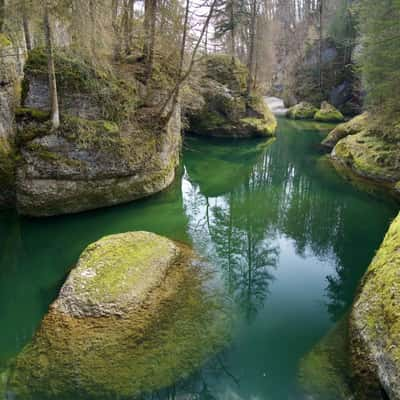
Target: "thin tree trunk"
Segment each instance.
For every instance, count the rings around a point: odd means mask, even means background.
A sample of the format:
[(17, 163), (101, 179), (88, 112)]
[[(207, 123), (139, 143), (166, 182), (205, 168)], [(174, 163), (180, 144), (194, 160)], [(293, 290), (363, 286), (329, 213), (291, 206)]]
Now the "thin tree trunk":
[(5, 0), (0, 0), (0, 32), (3, 32), (4, 30), (5, 11)]
[(235, 57), (236, 53), (235, 48), (235, 35), (236, 31), (235, 22), (235, 17), (234, 0), (230, 0), (230, 17), (232, 25), (231, 28), (231, 49), (232, 63), (236, 62), (235, 61)]
[(33, 49), (32, 38), (30, 30), (29, 21), (26, 9), (24, 4), (22, 19), (24, 34), (25, 42), (27, 51), (29, 52), (30, 51)]
[(47, 0), (44, 7), (44, 17), (45, 37), (47, 50), (48, 60), (48, 67), (49, 89), (49, 93), (51, 109), (51, 120), (53, 129), (57, 129), (60, 125), (60, 119), (57, 89), (54, 61), (53, 45), (52, 36), (52, 32), (50, 19)]
[(145, 0), (145, 18), (144, 22), (145, 36), (145, 42), (143, 52), (146, 67), (145, 74), (145, 84), (147, 84), (152, 76), (153, 68), (154, 52), (155, 42), (156, 22), (157, 4), (157, 0)]
[(322, 61), (322, 56), (323, 36), (323, 0), (319, 0), (319, 85), (321, 93), (322, 93), (323, 82)]
[(250, 35), (249, 39), (249, 43), (248, 64), (247, 62), (248, 70), (247, 91), (247, 95), (250, 96), (252, 87), (253, 76), (255, 57), (255, 39), (256, 35), (257, 5), (257, 0), (252, 0), (251, 7)]

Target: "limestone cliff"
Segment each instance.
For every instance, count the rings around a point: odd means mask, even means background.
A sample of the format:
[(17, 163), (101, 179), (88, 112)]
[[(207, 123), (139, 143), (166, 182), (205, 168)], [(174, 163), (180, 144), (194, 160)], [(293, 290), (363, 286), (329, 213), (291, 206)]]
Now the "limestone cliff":
[(17, 95), (17, 78), (15, 58), (12, 56), (13, 52), (13, 48), (8, 38), (0, 33), (0, 207), (8, 207), (13, 205), (15, 201), (15, 124), (14, 111)]
[(192, 85), (184, 97), (185, 105), (185, 113), (188, 120), (188, 131), (198, 135), (220, 137), (264, 137), (273, 136), (277, 125), (277, 121), (260, 95), (254, 94), (249, 97), (246, 93), (247, 69), (237, 60), (232, 60), (231, 56), (214, 55), (207, 57), (197, 80), (192, 80)]
[[(181, 143), (180, 106), (177, 106), (169, 123), (165, 126), (159, 123), (152, 110), (141, 107), (140, 83), (125, 71), (130, 66), (117, 66), (112, 72), (98, 71), (83, 61), (67, 54), (58, 53), (56, 60), (57, 78), (61, 112), (61, 127), (52, 131), (48, 117), (48, 86), (46, 72), (46, 55), (40, 50), (34, 50), (26, 63), (23, 90), (23, 107), (17, 111), (19, 160), (16, 179), (17, 209), (22, 215), (45, 216), (82, 211), (126, 202), (150, 195), (164, 189), (173, 181), (179, 157)], [(167, 88), (160, 88), (157, 95), (162, 96)]]

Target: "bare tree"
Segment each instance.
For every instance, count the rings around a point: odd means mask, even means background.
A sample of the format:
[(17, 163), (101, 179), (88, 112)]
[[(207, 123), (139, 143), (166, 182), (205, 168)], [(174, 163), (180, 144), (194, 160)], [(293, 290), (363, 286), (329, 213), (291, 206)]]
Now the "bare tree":
[(60, 125), (60, 117), (58, 99), (56, 77), (55, 72), (53, 43), (51, 22), (49, 12), (49, 5), (48, 0), (46, 0), (44, 4), (44, 25), (46, 46), (48, 58), (48, 68), (49, 90), (49, 94), (51, 110), (51, 120), (53, 129), (57, 129)]
[(145, 84), (147, 84), (152, 76), (154, 55), (156, 24), (157, 4), (157, 0), (145, 0), (145, 15), (144, 19), (145, 41), (143, 50), (143, 54), (145, 62), (146, 69), (145, 70)]

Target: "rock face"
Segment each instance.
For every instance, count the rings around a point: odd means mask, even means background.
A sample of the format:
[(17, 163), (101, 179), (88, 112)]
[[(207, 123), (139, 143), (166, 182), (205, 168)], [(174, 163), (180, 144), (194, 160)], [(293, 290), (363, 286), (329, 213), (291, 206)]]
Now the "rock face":
[(191, 98), (186, 107), (186, 113), (189, 125), (188, 131), (198, 135), (220, 137), (266, 137), (274, 135), (278, 123), (261, 96), (253, 94), (249, 99), (246, 94), (247, 70), (238, 60), (232, 61), (232, 57), (217, 55), (207, 57), (204, 63), (202, 76), (199, 81), (193, 84), (191, 88)]
[(323, 102), (320, 109), (315, 113), (314, 118), (316, 121), (325, 122), (342, 122), (344, 121), (344, 117), (342, 113), (333, 106), (327, 102)]
[(181, 144), (180, 108), (177, 106), (167, 127), (158, 125), (155, 118), (136, 118), (138, 83), (111, 76), (105, 78), (84, 63), (61, 55), (56, 60), (62, 121), (59, 130), (52, 130), (46, 114), (48, 107), (48, 85), (43, 75), (47, 58), (39, 52), (32, 53), (25, 68), (26, 76), (24, 83), (24, 105), (30, 107), (19, 110), (18, 117), (20, 152), (21, 159), (17, 171), (17, 208), (22, 215), (45, 216), (76, 212), (123, 203), (153, 194), (165, 188), (173, 181), (178, 163)]
[(313, 119), (318, 110), (316, 107), (315, 107), (310, 103), (305, 102), (301, 102), (290, 108), (289, 109), (287, 113), (287, 117), (291, 119)]
[(361, 285), (360, 293), (353, 306), (350, 329), (352, 345), (352, 364), (355, 376), (358, 381), (358, 399), (380, 399), (384, 391), (384, 399), (396, 400), (400, 399), (400, 285), (399, 273), (400, 269), (400, 214), (392, 224), (378, 252), (370, 265)]
[(13, 49), (10, 41), (4, 35), (0, 34), (0, 207), (9, 207), (13, 205), (15, 201), (15, 124), (14, 111), (16, 100), (16, 90), (17, 80), (16, 65), (14, 57), (9, 54), (13, 54)]
[(207, 287), (206, 281), (210, 276), (208, 267), (188, 247), (151, 233), (143, 232), (132, 232), (106, 237), (87, 247), (62, 288), (58, 299), (54, 302), (31, 343), (26, 346), (10, 367), (6, 386), (8, 394), (18, 399), (81, 398), (89, 399), (120, 398), (135, 398), (169, 386), (191, 373), (224, 345), (227, 339), (227, 316), (222, 310), (221, 297)]
[(323, 140), (322, 144), (326, 149), (332, 150), (339, 141), (345, 137), (351, 135), (358, 133), (365, 129), (367, 127), (368, 119), (368, 113), (367, 112), (355, 117), (349, 121), (338, 125), (335, 129), (331, 131), (327, 137)]

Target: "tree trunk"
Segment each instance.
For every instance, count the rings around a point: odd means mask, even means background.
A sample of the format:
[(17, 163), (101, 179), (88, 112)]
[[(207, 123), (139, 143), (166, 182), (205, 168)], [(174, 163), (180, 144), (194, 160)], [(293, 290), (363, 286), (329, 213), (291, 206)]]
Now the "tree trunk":
[(32, 38), (30, 30), (29, 21), (27, 13), (26, 6), (25, 2), (24, 2), (22, 14), (22, 18), (24, 34), (26, 46), (28, 52), (32, 50), (33, 46), (32, 42)]
[(145, 0), (145, 16), (144, 23), (145, 37), (145, 41), (143, 50), (143, 54), (145, 61), (145, 84), (147, 84), (150, 79), (152, 75), (154, 54), (156, 23), (157, 4), (157, 0)]
[(323, 0), (319, 0), (319, 85), (321, 93), (322, 93), (323, 85), (323, 81), (322, 62), (322, 57), (323, 37)]
[(0, 32), (3, 32), (4, 30), (5, 11), (5, 0), (0, 0)]
[(230, 0), (230, 17), (232, 26), (231, 27), (231, 49), (232, 63), (234, 63), (235, 58), (236, 54), (235, 47), (235, 35), (236, 31), (235, 22), (235, 17), (234, 0)]
[(256, 35), (257, 9), (257, 0), (252, 0), (251, 7), (250, 33), (249, 37), (249, 41), (248, 64), (247, 62), (248, 69), (247, 92), (247, 96), (250, 96), (252, 88), (253, 76), (254, 67), (255, 61), (255, 39)]
[(44, 7), (44, 17), (45, 37), (48, 59), (48, 67), (49, 89), (49, 94), (51, 109), (51, 120), (53, 129), (57, 129), (60, 125), (60, 119), (57, 89), (54, 61), (53, 47), (52, 32), (48, 6), (47, 0)]

